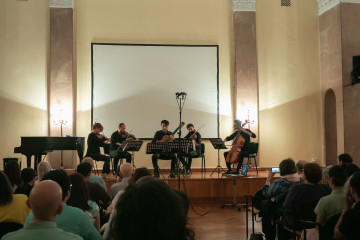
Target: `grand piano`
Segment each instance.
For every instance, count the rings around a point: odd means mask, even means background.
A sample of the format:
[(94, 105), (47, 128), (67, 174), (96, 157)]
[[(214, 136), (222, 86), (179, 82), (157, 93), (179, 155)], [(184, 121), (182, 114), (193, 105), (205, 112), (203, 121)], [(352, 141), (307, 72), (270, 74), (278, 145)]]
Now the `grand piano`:
[(84, 150), (85, 142), (85, 137), (72, 137), (21, 137), (21, 146), (14, 148), (14, 153), (21, 153), (27, 157), (27, 167), (31, 167), (31, 158), (34, 154), (35, 157), (34, 168), (36, 170), (38, 164), (41, 160), (42, 155), (46, 155), (48, 152), (52, 152), (54, 150), (77, 150), (78, 155), (80, 159), (82, 159)]

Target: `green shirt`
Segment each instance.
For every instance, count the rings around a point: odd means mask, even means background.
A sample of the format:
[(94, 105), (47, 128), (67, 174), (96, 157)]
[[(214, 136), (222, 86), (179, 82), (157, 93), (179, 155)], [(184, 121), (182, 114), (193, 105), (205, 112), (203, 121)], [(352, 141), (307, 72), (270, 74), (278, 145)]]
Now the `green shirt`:
[(58, 240), (64, 239), (71, 240), (79, 240), (83, 239), (83, 238), (74, 234), (66, 232), (61, 229), (57, 227), (55, 222), (42, 222), (38, 223), (28, 223), (21, 229), (17, 231), (6, 234), (2, 239), (3, 240), (10, 240), (15, 239), (13, 240), (23, 239), (30, 240), (34, 239), (39, 240), (45, 239)]
[[(62, 202), (63, 209), (62, 213), (56, 216), (56, 225), (65, 232), (69, 232), (80, 236), (86, 240), (98, 240), (102, 239), (100, 234), (91, 222), (89, 218), (81, 209), (69, 206)], [(26, 220), (26, 224), (31, 223), (33, 216), (31, 211)], [(54, 239), (48, 238), (52, 240)]]
[(345, 203), (344, 197), (345, 193), (343, 189), (341, 190), (333, 190), (330, 195), (324, 197), (320, 199), (314, 211), (317, 216), (323, 218), (324, 221), (323, 224), (331, 217), (333, 216), (341, 213), (344, 207)]

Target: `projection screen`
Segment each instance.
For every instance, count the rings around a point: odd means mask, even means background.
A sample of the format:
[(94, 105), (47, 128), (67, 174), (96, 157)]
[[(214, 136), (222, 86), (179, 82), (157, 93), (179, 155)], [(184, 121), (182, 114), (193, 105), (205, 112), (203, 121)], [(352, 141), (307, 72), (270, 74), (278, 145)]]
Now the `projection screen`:
[[(127, 130), (139, 138), (152, 138), (157, 130), (161, 129), (160, 123), (164, 118), (170, 122), (169, 130), (173, 131), (180, 123), (179, 108), (175, 93), (180, 92), (187, 93), (182, 113), (182, 120), (185, 124), (193, 123), (196, 129), (203, 126), (200, 131), (203, 138), (219, 137), (219, 90), (218, 45), (167, 45), (123, 44), (92, 43), (92, 116), (91, 123), (100, 122), (104, 127), (104, 134), (109, 137), (117, 128), (118, 124), (122, 122), (126, 123)], [(182, 129), (182, 137), (187, 134), (186, 125)]]

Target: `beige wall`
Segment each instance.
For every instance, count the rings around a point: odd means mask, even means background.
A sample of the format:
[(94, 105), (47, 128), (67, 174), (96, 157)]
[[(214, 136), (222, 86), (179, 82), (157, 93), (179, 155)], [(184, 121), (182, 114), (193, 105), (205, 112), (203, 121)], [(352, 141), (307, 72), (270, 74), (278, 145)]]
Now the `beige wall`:
[(296, 160), (303, 159), (310, 161), (316, 159), (323, 160), (321, 130), (322, 126), (320, 100), (319, 34), (318, 25), (317, 0), (294, 0), (291, 7), (281, 7), (279, 0), (257, 0), (256, 5), (257, 39), (259, 86), (259, 140), (261, 166), (271, 166), (276, 165), (284, 158), (291, 157)]
[[(233, 109), (230, 92), (230, 81), (233, 77), (232, 46), (233, 37), (232, 32), (232, 6), (230, 0), (181, 0), (177, 1), (159, 0), (146, 1), (138, 0), (88, 0), (84, 1), (76, 1), (74, 13), (75, 19), (76, 56), (77, 86), (77, 136), (87, 136), (90, 130), (91, 84), (91, 42), (128, 43), (186, 44), (218, 44), (220, 59), (220, 105), (221, 123), (220, 136), (224, 137), (231, 133)], [(215, 167), (217, 163), (217, 152), (213, 150), (210, 144), (206, 142), (206, 155), (207, 167)], [(136, 166), (144, 166), (151, 167), (151, 157), (144, 154), (147, 147), (143, 146), (141, 152), (136, 154)], [(171, 164), (167, 161), (160, 161), (160, 167), (169, 168)], [(193, 162), (194, 168), (201, 167), (201, 160)], [(158, 126), (148, 126), (155, 131), (160, 128), (160, 122)], [(107, 128), (111, 128), (115, 131), (117, 126), (103, 126)], [(221, 157), (223, 167), (223, 157)]]
[(0, 121), (3, 136), (0, 141), (0, 167), (2, 170), (2, 158), (7, 157), (22, 156), (24, 167), (25, 161), (24, 156), (13, 153), (15, 146), (20, 146), (20, 136), (46, 136), (48, 132), (47, 121), (47, 71), (49, 24), (49, 4), (48, 0), (25, 1), (14, 1), (0, 0), (0, 106), (1, 116)]

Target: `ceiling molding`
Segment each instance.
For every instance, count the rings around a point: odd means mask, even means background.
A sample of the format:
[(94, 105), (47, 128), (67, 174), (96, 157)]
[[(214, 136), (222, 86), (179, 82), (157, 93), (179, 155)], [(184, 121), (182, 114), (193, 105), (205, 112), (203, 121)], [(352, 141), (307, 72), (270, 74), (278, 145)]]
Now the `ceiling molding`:
[(256, 5), (255, 7), (256, 0), (232, 0), (233, 8), (233, 12), (245, 11), (249, 11), (254, 12), (256, 11)]
[(346, 3), (360, 3), (360, 0), (317, 0), (318, 2), (318, 14), (320, 15), (336, 6), (337, 5), (341, 2)]
[(50, 8), (74, 8), (74, 0), (50, 0)]

